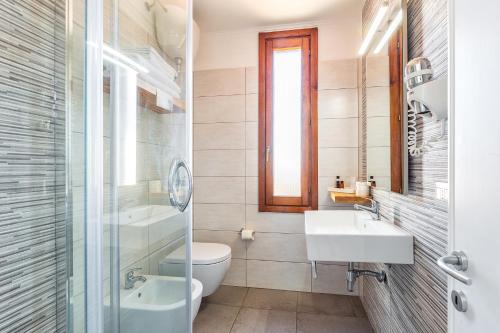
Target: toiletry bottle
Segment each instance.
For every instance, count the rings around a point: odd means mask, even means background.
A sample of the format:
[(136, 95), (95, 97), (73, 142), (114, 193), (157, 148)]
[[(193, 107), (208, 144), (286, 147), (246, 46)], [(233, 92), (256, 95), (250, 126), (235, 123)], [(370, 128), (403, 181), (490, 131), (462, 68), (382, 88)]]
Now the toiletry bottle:
[(376, 187), (376, 181), (375, 181), (373, 176), (370, 176), (370, 178), (369, 182), (371, 187)]
[(344, 186), (344, 182), (342, 179), (340, 182), (340, 188), (342, 188), (343, 190)]
[(340, 177), (338, 176), (336, 176), (336, 180), (335, 187), (337, 188), (341, 188), (341, 184)]

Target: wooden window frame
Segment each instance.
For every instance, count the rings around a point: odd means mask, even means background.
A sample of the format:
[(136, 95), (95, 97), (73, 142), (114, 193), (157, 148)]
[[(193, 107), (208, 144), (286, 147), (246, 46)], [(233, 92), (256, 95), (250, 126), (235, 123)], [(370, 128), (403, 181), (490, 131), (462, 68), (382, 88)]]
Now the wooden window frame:
[(391, 166), (391, 192), (403, 193), (403, 139), (404, 98), (403, 65), (403, 32), (401, 27), (390, 39), (388, 48), (389, 60), (390, 94), (390, 132)]
[[(267, 212), (299, 213), (304, 211), (318, 209), (318, 151), (317, 92), (318, 70), (318, 32), (317, 28), (260, 33), (259, 38), (259, 147), (258, 151), (259, 179), (259, 212)], [(273, 162), (272, 133), (272, 54), (273, 48), (285, 48), (296, 44), (301, 40), (303, 75), (302, 140), (301, 197), (281, 197), (273, 195), (273, 179), (272, 166)], [(266, 158), (266, 150), (267, 146), (271, 147), (269, 158)]]

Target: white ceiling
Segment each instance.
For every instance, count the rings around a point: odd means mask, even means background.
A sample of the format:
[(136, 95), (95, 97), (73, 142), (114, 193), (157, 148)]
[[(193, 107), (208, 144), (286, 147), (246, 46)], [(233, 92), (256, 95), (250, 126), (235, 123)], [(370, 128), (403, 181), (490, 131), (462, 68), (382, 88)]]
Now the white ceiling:
[(338, 17), (360, 17), (364, 0), (194, 0), (194, 17), (201, 30), (206, 32), (211, 31), (241, 30), (256, 27), (263, 27), (277, 25), (283, 25), (304, 22), (322, 21)]

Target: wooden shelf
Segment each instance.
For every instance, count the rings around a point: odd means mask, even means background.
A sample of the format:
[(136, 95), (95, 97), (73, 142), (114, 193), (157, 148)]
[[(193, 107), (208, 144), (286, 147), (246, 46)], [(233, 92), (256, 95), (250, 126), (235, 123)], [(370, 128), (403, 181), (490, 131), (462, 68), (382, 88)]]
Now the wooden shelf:
[(168, 110), (157, 106), (157, 99), (156, 95), (138, 86), (138, 103), (142, 106), (154, 112), (161, 114), (177, 113), (181, 113), (185, 112), (185, 108), (184, 101), (176, 99), (173, 100), (173, 110)]
[(330, 197), (334, 203), (358, 204), (368, 204), (371, 202), (369, 201), (370, 197), (360, 197), (355, 195), (357, 194), (353, 193), (348, 193), (330, 191)]

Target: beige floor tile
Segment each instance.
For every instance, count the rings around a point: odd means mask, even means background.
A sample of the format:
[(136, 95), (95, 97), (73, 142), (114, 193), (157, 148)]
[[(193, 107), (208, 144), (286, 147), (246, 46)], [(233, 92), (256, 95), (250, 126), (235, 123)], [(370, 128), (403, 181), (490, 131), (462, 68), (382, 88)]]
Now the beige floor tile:
[(256, 309), (246, 308), (242, 308), (238, 315), (238, 316), (230, 333), (296, 333), (296, 313), (294, 312), (271, 310)]
[(219, 304), (224, 305), (235, 306), (239, 307), (242, 306), (243, 302), (249, 288), (242, 287), (230, 286), (221, 285), (215, 293), (205, 298), (204, 301), (208, 303)]
[(229, 333), (236, 318), (240, 308), (230, 306), (215, 304), (203, 303), (193, 323), (193, 333)]
[(360, 298), (358, 297), (353, 297), (353, 308), (356, 316), (359, 317), (367, 317), (365, 310)]
[(328, 294), (310, 293), (299, 293), (298, 298), (298, 304), (297, 311), (299, 312), (319, 314), (324, 314), (340, 316), (350, 316), (354, 317), (357, 313), (356, 310), (360, 311), (359, 308), (355, 309), (356, 308), (355, 304), (363, 308), (361, 304), (355, 303), (359, 299), (358, 297), (350, 296)]
[(243, 304), (244, 307), (272, 310), (277, 310), (290, 311), (295, 312), (297, 308), (297, 292), (292, 291), (288, 291), (265, 289), (250, 288)]
[(344, 317), (319, 314), (297, 313), (297, 333), (372, 333), (373, 331), (369, 322), (366, 318), (348, 317)]

